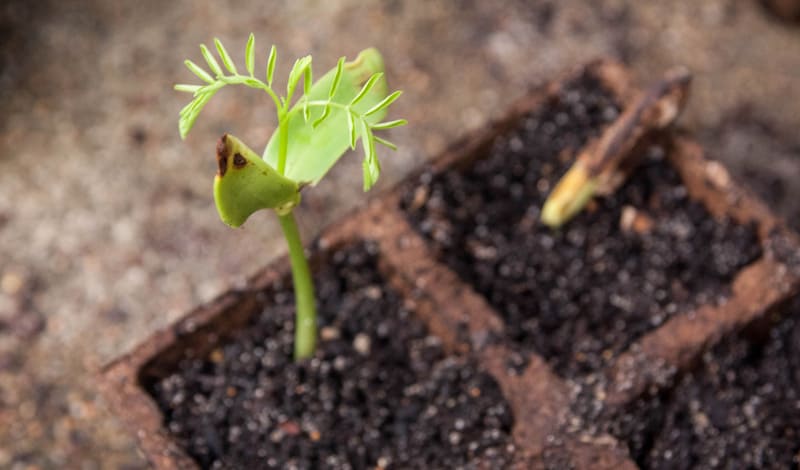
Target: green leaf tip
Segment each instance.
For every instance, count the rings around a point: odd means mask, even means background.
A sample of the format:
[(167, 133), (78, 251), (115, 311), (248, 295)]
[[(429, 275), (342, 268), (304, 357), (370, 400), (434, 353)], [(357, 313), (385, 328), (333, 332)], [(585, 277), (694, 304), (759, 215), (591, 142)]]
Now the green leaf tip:
[(264, 209), (272, 209), (281, 214), (285, 214), (292, 210), (300, 201), (300, 185), (296, 182), (280, 175), (239, 139), (226, 133), (219, 140), (216, 147), (216, 154), (218, 169), (214, 182), (214, 198), (219, 215), (223, 222), (233, 227), (239, 227), (256, 211)]
[(209, 67), (214, 74), (218, 77), (224, 75), (222, 69), (205, 44), (200, 45), (201, 52)]
[(204, 70), (192, 61), (187, 59), (183, 62), (189, 70), (202, 80), (208, 83), (213, 83), (215, 79)]
[(225, 48), (222, 43), (218, 38), (214, 38), (214, 42), (219, 55), (223, 63), (223, 64), (230, 73), (235, 75), (239, 73), (238, 72), (232, 59)]
[(203, 87), (198, 85), (182, 84), (177, 84), (175, 85), (174, 86), (174, 90), (178, 91), (183, 92), (194, 94), (200, 89)]
[(402, 95), (402, 91), (398, 90), (387, 96), (380, 102), (374, 106), (364, 113), (365, 116), (369, 116), (383, 110), (387, 108)]
[(374, 73), (382, 73), (385, 69), (383, 58), (380, 52), (375, 47), (362, 50), (352, 62), (345, 64), (345, 69), (352, 73), (358, 73), (357, 81), (363, 85)]
[(543, 205), (541, 215), (542, 222), (553, 229), (559, 228), (584, 208), (593, 197), (597, 188), (597, 179), (590, 176), (586, 168), (580, 162), (576, 162), (559, 181)]
[(268, 85), (270, 86), (272, 85), (275, 66), (277, 58), (277, 53), (276, 46), (272, 44), (268, 58), (267, 65), (266, 77)]
[(407, 125), (408, 121), (404, 119), (399, 119), (397, 120), (389, 121), (376, 124), (372, 126), (373, 130), (383, 130), (403, 126)]
[(334, 73), (331, 85), (329, 90), (328, 97), (330, 100), (334, 97), (338, 89), (338, 86), (340, 82), (346, 58), (344, 57), (340, 57), (337, 63), (337, 66)]
[(305, 77), (310, 85), (311, 75), (310, 71), (312, 62), (312, 57), (308, 55), (296, 60), (289, 74), (289, 77), (287, 83), (287, 90), (286, 99), (288, 103), (290, 101), (301, 78)]
[(362, 100), (370, 91), (381, 78), (383, 78), (383, 72), (376, 72), (371, 76), (363, 86), (357, 95), (350, 101), (350, 106), (354, 106)]
[(248, 72), (251, 77), (254, 75), (255, 53), (255, 39), (253, 34), (251, 32), (247, 42), (245, 51), (246, 65)]
[(210, 86), (208, 87), (203, 87), (195, 92), (193, 100), (180, 111), (179, 126), (179, 131), (181, 139), (185, 139), (188, 133), (193, 126), (201, 111), (218, 89)]

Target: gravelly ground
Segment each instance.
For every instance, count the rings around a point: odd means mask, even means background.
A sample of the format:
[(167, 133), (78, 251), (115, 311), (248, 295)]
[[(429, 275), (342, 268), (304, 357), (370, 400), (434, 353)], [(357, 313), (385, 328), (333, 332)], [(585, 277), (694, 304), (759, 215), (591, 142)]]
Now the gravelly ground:
[[(698, 131), (710, 149), (767, 193), (780, 184), (779, 199), (799, 195), (800, 139), (792, 135), (800, 123), (800, 29), (771, 20), (754, 1), (726, 0), (656, 2), (614, 1), (416, 1), (302, 0), (267, 2), (161, 1), (115, 2), (27, 2), (11, 0), (0, 5), (0, 252), (0, 468), (141, 468), (144, 464), (130, 440), (99, 400), (90, 376), (100, 365), (128, 349), (190, 308), (242, 279), (285, 249), (270, 218), (258, 217), (241, 230), (229, 230), (217, 218), (210, 196), (214, 140), (228, 129), (256, 147), (264, 144), (274, 124), (266, 100), (252, 107), (245, 91), (226, 91), (211, 103), (186, 143), (177, 138), (176, 116), (186, 97), (171, 91), (171, 84), (192, 79), (180, 64), (185, 56), (201, 60), (196, 46), (218, 34), (240, 59), (247, 33), (254, 30), (263, 55), (271, 41), (279, 45), (281, 71), (297, 56), (313, 52), (318, 73), (334, 65), (339, 54), (354, 56), (359, 49), (373, 44), (384, 52), (391, 83), (407, 92), (396, 107), (396, 115), (408, 118), (412, 125), (391, 134), (402, 150), (384, 156), (384, 186), (444, 147), (449, 140), (499, 114), (507, 104), (547, 76), (604, 53), (625, 59), (641, 77), (653, 77), (676, 62), (688, 65), (696, 73), (691, 103), (681, 123)], [(308, 237), (360, 199), (359, 158), (353, 157), (307, 198), (301, 216)], [(777, 205), (788, 214), (797, 214), (797, 206)]]

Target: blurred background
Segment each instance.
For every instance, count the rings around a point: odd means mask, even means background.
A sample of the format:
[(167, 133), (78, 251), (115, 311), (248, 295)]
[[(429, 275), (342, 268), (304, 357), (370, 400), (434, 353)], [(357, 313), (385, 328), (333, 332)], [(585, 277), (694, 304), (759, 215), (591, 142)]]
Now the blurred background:
[[(250, 89), (225, 89), (209, 104), (186, 142), (178, 138), (177, 115), (190, 96), (172, 91), (173, 83), (198, 81), (181, 65), (184, 57), (203, 62), (197, 46), (219, 36), (239, 63), (250, 31), (256, 33), (257, 69), (263, 69), (270, 43), (278, 45), (278, 77), (285, 77), (294, 58), (313, 53), (316, 76), (333, 66), (340, 55), (355, 56), (360, 49), (374, 45), (383, 52), (391, 88), (406, 90), (390, 117), (406, 117), (411, 124), (390, 134), (401, 150), (381, 153), (384, 171), (379, 188), (386, 188), (445, 147), (452, 140), (502, 114), (507, 105), (550, 76), (602, 55), (627, 62), (641, 83), (656, 78), (671, 65), (684, 64), (694, 72), (692, 96), (680, 124), (697, 135), (711, 155), (729, 164), (735, 175), (766, 198), (797, 227), (800, 210), (800, 100), (800, 32), (793, 0), (782, 0), (784, 20), (755, 0), (677, 0), (668, 2), (548, 0), (446, 0), (127, 1), (3, 1), (0, 7), (0, 340), (0, 468), (145, 468), (132, 440), (107, 411), (97, 393), (94, 374), (103, 365), (191, 309), (247, 277), (285, 249), (277, 225), (265, 212), (235, 231), (220, 223), (211, 196), (215, 140), (229, 130), (257, 149), (263, 148), (275, 124), (271, 102)], [(325, 225), (362, 201), (360, 155), (350, 155), (317, 189), (307, 192), (299, 218), (307, 241)]]

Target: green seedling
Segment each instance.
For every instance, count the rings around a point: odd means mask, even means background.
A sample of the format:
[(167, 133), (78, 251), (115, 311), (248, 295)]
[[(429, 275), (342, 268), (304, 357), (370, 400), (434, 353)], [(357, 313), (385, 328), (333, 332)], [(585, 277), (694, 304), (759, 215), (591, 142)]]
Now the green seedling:
[(296, 317), (294, 355), (299, 360), (314, 355), (317, 337), (316, 304), (313, 283), (293, 211), (300, 201), (302, 188), (317, 184), (349, 148), (354, 150), (359, 140), (363, 149), (363, 188), (366, 192), (377, 182), (381, 170), (376, 151), (376, 143), (396, 150), (396, 145), (375, 135), (377, 131), (405, 125), (407, 120), (382, 121), (390, 105), (401, 95), (400, 91), (388, 93), (382, 57), (376, 49), (365, 49), (351, 63), (340, 57), (337, 66), (316, 81), (312, 82), (312, 58), (308, 56), (296, 60), (288, 76), (285, 95), (280, 95), (273, 83), (277, 54), (273, 45), (267, 58), (265, 80), (256, 77), (254, 36), (250, 34), (245, 50), (245, 73), (240, 73), (219, 39), (213, 40), (220, 62), (204, 44), (199, 47), (211, 73), (189, 60), (184, 61), (187, 68), (203, 81), (203, 85), (176, 84), (175, 90), (191, 93), (194, 99), (180, 111), (179, 129), (181, 138), (185, 138), (204, 107), (217, 91), (228, 85), (242, 85), (265, 92), (276, 108), (278, 127), (268, 142), (261, 157), (235, 137), (225, 133), (218, 142), (216, 150), (218, 169), (214, 182), (214, 198), (221, 220), (230, 226), (239, 227), (256, 211), (268, 208), (276, 213), (288, 245), (296, 302)]

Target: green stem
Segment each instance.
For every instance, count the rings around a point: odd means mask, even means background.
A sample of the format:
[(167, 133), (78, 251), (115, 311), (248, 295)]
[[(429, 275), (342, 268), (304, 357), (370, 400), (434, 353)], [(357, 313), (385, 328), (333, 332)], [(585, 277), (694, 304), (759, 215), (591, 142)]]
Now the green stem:
[(285, 169), (287, 157), (289, 124), (288, 113), (284, 113), (283, 117), (279, 117), (279, 155), (277, 167), (277, 170), (280, 175), (285, 175)]
[(297, 225), (292, 212), (284, 215), (279, 215), (279, 219), (283, 232), (288, 244), (295, 295), (296, 311), (295, 332), (294, 353), (295, 361), (311, 357), (315, 351), (317, 332), (315, 297), (313, 283)]

